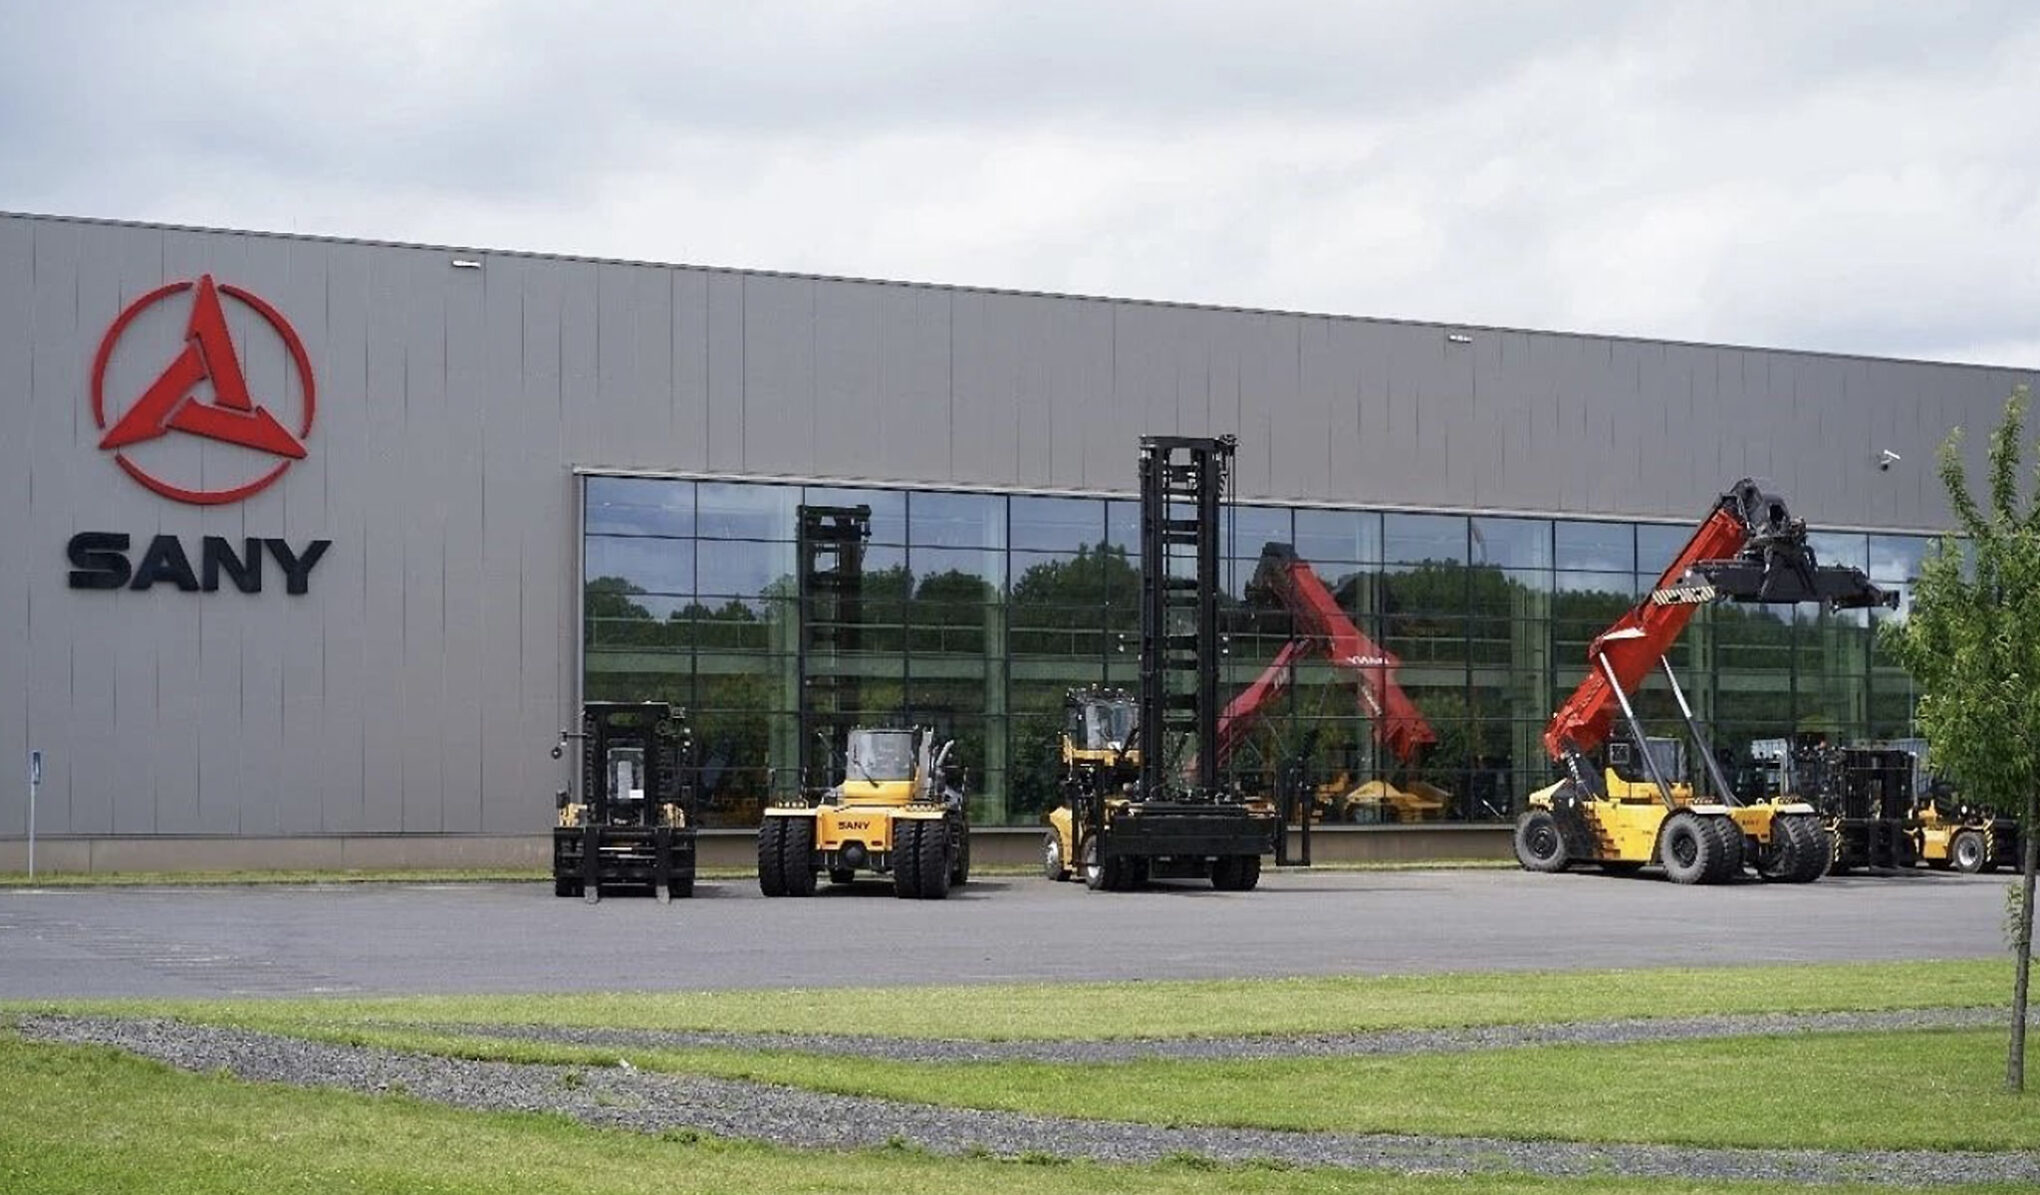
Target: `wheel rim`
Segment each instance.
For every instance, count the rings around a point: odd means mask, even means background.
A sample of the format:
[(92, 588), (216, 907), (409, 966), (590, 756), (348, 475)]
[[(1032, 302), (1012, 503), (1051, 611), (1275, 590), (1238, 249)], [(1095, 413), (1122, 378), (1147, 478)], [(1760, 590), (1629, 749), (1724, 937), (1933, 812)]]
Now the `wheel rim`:
[(1532, 857), (1540, 861), (1547, 861), (1556, 856), (1558, 848), (1558, 837), (1553, 826), (1541, 823), (1532, 826), (1527, 837), (1527, 845)]
[(1676, 863), (1682, 867), (1692, 866), (1698, 857), (1699, 849), (1696, 836), (1684, 827), (1675, 828), (1670, 838), (1668, 849)]
[(1084, 866), (1084, 872), (1087, 882), (1095, 887), (1102, 879), (1102, 863), (1099, 858), (1096, 849), (1095, 840), (1086, 847)]
[(1052, 878), (1060, 874), (1062, 870), (1059, 841), (1056, 836), (1050, 836), (1044, 839), (1044, 864), (1046, 873)]
[(1957, 842), (1955, 852), (1957, 864), (1964, 867), (1972, 867), (1979, 861), (1981, 853), (1979, 845), (1974, 837), (1965, 835)]

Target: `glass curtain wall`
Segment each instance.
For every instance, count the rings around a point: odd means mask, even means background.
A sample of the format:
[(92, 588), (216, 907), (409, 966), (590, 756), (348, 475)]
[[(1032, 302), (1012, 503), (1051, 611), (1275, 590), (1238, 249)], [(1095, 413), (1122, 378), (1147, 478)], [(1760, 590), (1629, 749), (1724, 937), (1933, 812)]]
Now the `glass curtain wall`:
[[(591, 700), (666, 700), (687, 708), (702, 749), (708, 826), (751, 826), (767, 799), (802, 787), (801, 697), (867, 724), (909, 721), (954, 737), (980, 824), (1034, 825), (1054, 803), (1062, 700), (1069, 689), (1095, 684), (1134, 689), (1138, 678), (1138, 506), (1132, 500), (588, 476), (584, 496), (584, 695)], [(1505, 821), (1554, 774), (1540, 742), (1550, 712), (1583, 678), (1586, 644), (1645, 592), (1692, 533), (1692, 526), (1235, 505), (1224, 527), (1224, 692), (1243, 691), (1294, 641), (1299, 648), (1280, 695), (1257, 711), (1225, 767), (1243, 786), (1271, 788), (1282, 771), (1302, 763), (1326, 814), (1370, 821)], [(1681, 681), (1721, 753), (1737, 764), (1755, 742), (1798, 735), (1891, 739), (1911, 736), (1913, 695), (1903, 671), (1875, 647), (1874, 622), (1903, 614), (1705, 606), (1673, 652)], [(1331, 659), (1280, 602), (1263, 565), (1273, 544), (1289, 545), (1360, 634), (1400, 664), (1396, 678), (1424, 727), (1400, 754), (1380, 739), (1364, 674)], [(854, 602), (801, 602), (799, 522), (801, 507), (858, 510), (868, 529)], [(1930, 541), (1910, 536), (1822, 534), (1814, 542), (1823, 561), (1863, 566), (1880, 583), (1904, 591)], [(1674, 733), (1677, 711), (1661, 678), (1636, 695), (1654, 733)]]

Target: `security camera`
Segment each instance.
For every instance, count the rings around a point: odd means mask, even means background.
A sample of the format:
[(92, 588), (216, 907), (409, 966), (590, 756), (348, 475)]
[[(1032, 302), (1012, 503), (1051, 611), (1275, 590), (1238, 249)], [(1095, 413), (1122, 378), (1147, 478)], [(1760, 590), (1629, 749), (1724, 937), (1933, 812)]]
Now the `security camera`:
[(1888, 471), (1893, 464), (1903, 460), (1900, 454), (1889, 449), (1885, 449), (1880, 452), (1876, 462), (1880, 471)]

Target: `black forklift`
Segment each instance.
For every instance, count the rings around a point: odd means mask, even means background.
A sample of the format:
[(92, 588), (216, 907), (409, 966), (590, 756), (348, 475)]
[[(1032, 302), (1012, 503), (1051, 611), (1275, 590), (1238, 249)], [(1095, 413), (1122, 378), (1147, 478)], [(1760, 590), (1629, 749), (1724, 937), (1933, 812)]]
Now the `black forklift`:
[(1830, 875), (1857, 870), (1900, 870), (1914, 868), (1919, 858), (1911, 821), (1914, 798), (1914, 756), (1903, 749), (1866, 745), (1837, 745), (1809, 736), (1795, 745), (1791, 755), (1793, 789), (1798, 797), (1816, 806), (1827, 828), (1831, 847)]
[(556, 792), (557, 817), (553, 838), (553, 872), (556, 897), (580, 897), (595, 904), (604, 889), (648, 889), (660, 902), (693, 895), (697, 855), (698, 791), (693, 740), (683, 712), (661, 702), (631, 703), (588, 702), (583, 706), (579, 732), (562, 731), (552, 758), (563, 758), (569, 740), (580, 741), (579, 795), (566, 786)]
[(1270, 802), (1247, 797), (1220, 777), (1218, 742), (1218, 666), (1222, 650), (1217, 608), (1221, 515), (1235, 447), (1235, 438), (1148, 436), (1140, 443), (1141, 547), (1141, 656), (1137, 720), (1129, 743), (1119, 745), (1129, 763), (1138, 758), (1137, 778), (1130, 785), (1069, 786), (1070, 858), (1090, 889), (1129, 890), (1161, 878), (1204, 878), (1219, 890), (1248, 891), (1258, 885), (1264, 855), (1275, 852), (1278, 865), (1289, 863), (1284, 821)]

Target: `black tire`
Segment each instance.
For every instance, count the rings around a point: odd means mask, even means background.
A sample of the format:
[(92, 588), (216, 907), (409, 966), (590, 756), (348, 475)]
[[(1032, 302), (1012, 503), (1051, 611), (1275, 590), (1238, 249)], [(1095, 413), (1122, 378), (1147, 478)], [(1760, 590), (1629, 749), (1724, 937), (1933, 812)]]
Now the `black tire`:
[(1518, 820), (1514, 835), (1515, 853), (1520, 865), (1526, 870), (1544, 873), (1562, 872), (1569, 866), (1570, 856), (1557, 820), (1550, 810), (1534, 808), (1524, 812)]
[(1060, 834), (1055, 829), (1045, 832), (1043, 848), (1043, 871), (1046, 878), (1056, 882), (1067, 882), (1071, 877), (1070, 862), (1062, 857)]
[[(1991, 827), (1986, 827), (1981, 832), (1983, 837), (1985, 862), (1981, 870), (1984, 875), (1996, 872), (1999, 867), (1999, 850), (2000, 842), (1996, 829)], [(2018, 842), (2015, 829), (2005, 844), (2014, 861), (2018, 853)], [(2020, 865), (2015, 861), (2010, 864), (2015, 868)]]
[(817, 889), (817, 870), (813, 861), (816, 825), (811, 817), (782, 818), (788, 824), (782, 840), (781, 865), (786, 895), (797, 897), (812, 897)]
[(1704, 828), (1714, 841), (1716, 852), (1708, 872), (1702, 879), (1702, 883), (1725, 883), (1740, 876), (1743, 869), (1745, 841), (1739, 825), (1730, 817), (1719, 815), (1709, 815), (1700, 818)]
[(1985, 870), (1991, 853), (1983, 833), (1972, 829), (1959, 830), (1951, 839), (1949, 846), (1949, 859), (1954, 869), (1967, 874), (1977, 874)]
[(1118, 887), (1119, 891), (1132, 891), (1145, 887), (1150, 881), (1150, 860), (1139, 857), (1124, 857), (1119, 860), (1120, 872)]
[(922, 822), (915, 820), (894, 819), (891, 850), (895, 896), (901, 899), (917, 898), (920, 887), (920, 841)]
[(955, 861), (950, 873), (949, 881), (951, 888), (965, 886), (969, 882), (970, 868), (970, 833), (967, 823), (952, 823), (952, 832), (956, 842)]
[(1080, 850), (1080, 868), (1086, 887), (1094, 891), (1107, 889), (1107, 880), (1116, 879), (1116, 869), (1109, 871), (1100, 859), (1097, 839), (1095, 835), (1086, 839)]
[(1915, 869), (1919, 863), (1917, 845), (1912, 836), (1901, 828), (1896, 828), (1896, 834), (1893, 843), (1893, 862), (1895, 867), (1907, 870)]
[(925, 821), (920, 823), (921, 828), (918, 837), (919, 867), (917, 898), (925, 900), (939, 900), (948, 897), (952, 881), (952, 827), (947, 821)]
[(1773, 818), (1770, 843), (1758, 852), (1757, 869), (1760, 877), (1767, 882), (1806, 883), (1817, 879), (1826, 872), (1831, 860), (1831, 849), (1824, 829), (1816, 818), (1804, 815), (1778, 815)]
[(583, 881), (568, 879), (555, 877), (555, 898), (580, 898), (583, 894)]
[(1833, 848), (1826, 828), (1817, 816), (1801, 816), (1790, 819), (1798, 834), (1797, 863), (1788, 877), (1788, 883), (1811, 883), (1825, 876), (1832, 864)]
[(853, 883), (856, 875), (855, 868), (831, 868), (828, 873), (829, 882), (834, 885), (842, 886)]
[(786, 824), (792, 819), (767, 816), (759, 827), (757, 848), (758, 864), (758, 879), (761, 892), (767, 897), (779, 897), (787, 895), (785, 875), (781, 864)]
[(669, 899), (680, 899), (691, 898), (694, 893), (694, 875), (690, 873), (684, 876), (676, 876), (669, 880), (667, 887)]
[(1257, 886), (1261, 871), (1261, 856), (1257, 855), (1220, 856), (1214, 859), (1211, 871), (1211, 881), (1214, 889), (1222, 891), (1250, 891)]
[(1677, 883), (1693, 884), (1706, 882), (1718, 866), (1719, 840), (1698, 815), (1680, 810), (1668, 816), (1661, 827), (1659, 849), (1660, 859), (1668, 878)]

